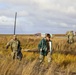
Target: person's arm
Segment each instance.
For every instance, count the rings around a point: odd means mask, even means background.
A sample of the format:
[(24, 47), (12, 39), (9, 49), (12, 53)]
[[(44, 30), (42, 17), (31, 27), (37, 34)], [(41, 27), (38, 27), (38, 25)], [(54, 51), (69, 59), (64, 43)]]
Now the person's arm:
[(12, 40), (8, 42), (6, 46), (6, 48), (7, 50), (9, 46), (10, 46), (12, 42)]
[(38, 45), (38, 48), (41, 52), (42, 50), (42, 41), (43, 41), (42, 39)]
[(6, 48), (7, 50), (10, 45), (10, 42), (8, 42), (6, 46)]

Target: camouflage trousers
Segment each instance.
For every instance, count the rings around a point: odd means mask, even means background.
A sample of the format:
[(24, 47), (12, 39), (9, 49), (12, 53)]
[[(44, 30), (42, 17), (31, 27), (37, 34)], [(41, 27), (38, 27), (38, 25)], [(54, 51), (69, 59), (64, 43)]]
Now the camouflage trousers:
[[(47, 56), (46, 56), (48, 60), (48, 62), (51, 62), (51, 54), (52, 53), (48, 52)], [(44, 60), (45, 56), (40, 54), (39, 59), (40, 59), (40, 63), (41, 62)]]
[(13, 50), (12, 54), (11, 52), (12, 58), (13, 59), (17, 59), (17, 54), (19, 53), (15, 50)]
[(73, 43), (74, 41), (74, 40), (73, 36), (69, 36), (68, 39), (68, 43)]

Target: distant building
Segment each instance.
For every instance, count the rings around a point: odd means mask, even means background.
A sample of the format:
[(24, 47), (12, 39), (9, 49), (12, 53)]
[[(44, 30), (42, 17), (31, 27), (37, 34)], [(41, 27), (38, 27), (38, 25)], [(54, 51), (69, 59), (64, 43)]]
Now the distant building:
[[(37, 33), (33, 35), (35, 35), (36, 36), (45, 38), (43, 37), (45, 37), (47, 33)], [(51, 34), (49, 35), (52, 37), (55, 35), (57, 36), (61, 34)], [(49, 34), (49, 33), (48, 32), (48, 34)], [(62, 35), (63, 35), (63, 34), (62, 33)]]
[(41, 33), (36, 33), (35, 36), (41, 36)]

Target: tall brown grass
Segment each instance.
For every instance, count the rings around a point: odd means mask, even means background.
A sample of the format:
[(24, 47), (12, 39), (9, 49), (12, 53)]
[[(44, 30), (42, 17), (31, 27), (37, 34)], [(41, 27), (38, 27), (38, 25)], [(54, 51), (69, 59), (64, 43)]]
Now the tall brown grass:
[[(76, 62), (76, 54), (75, 56), (76, 52), (76, 42), (75, 42), (72, 44), (68, 44), (67, 42), (67, 38), (57, 38), (55, 37), (51, 39), (52, 41), (52, 45), (53, 43), (52, 48), (52, 49), (54, 52), (52, 55), (52, 64), (56, 63), (55, 64), (54, 66), (53, 64), (54, 69), (56, 64), (56, 67), (59, 67), (61, 69), (65, 69), (69, 71), (69, 72), (73, 71), (73, 68), (76, 73), (76, 66), (75, 68)], [(33, 49), (37, 49), (38, 45), (38, 44), (42, 38), (41, 37), (33, 36), (19, 35), (17, 36), (18, 38), (21, 42), (22, 49), (28, 49), (32, 50)], [(5, 48), (8, 41), (12, 39), (13, 36), (11, 35), (0, 35), (0, 63), (2, 64), (5, 59), (9, 60), (11, 57), (11, 52), (10, 47), (7, 51), (6, 49), (7, 48)], [(28, 61), (32, 61), (39, 57), (39, 53), (35, 53), (31, 52), (33, 53), (26, 52), (22, 52), (23, 54), (23, 59), (26, 59)], [(45, 56), (44, 64), (48, 65), (47, 64), (49, 63), (45, 60), (47, 60)], [(13, 68), (14, 70), (15, 65)], [(45, 74), (47, 75), (49, 73)], [(69, 75), (69, 73), (66, 74)], [(13, 63), (12, 61), (11, 63)], [(4, 59), (1, 59), (2, 58)], [(7, 63), (6, 64), (7, 66)]]

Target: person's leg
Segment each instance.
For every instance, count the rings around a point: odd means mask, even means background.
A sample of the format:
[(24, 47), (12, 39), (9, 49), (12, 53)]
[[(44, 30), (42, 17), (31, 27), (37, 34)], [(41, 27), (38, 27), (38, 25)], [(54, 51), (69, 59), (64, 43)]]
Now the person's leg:
[(13, 61), (15, 58), (15, 53), (14, 50), (11, 54)]
[(51, 62), (51, 58), (52, 50), (52, 42), (50, 40), (49, 44), (49, 48), (50, 52), (49, 51), (47, 55), (48, 61), (49, 62)]
[(18, 52), (16, 50), (15, 52), (15, 59), (17, 59), (17, 56)]
[(50, 51), (47, 55), (48, 62), (51, 62), (51, 54)]
[(72, 41), (72, 43), (74, 43), (74, 39), (72, 35), (72, 39), (71, 37)]
[(39, 58), (40, 60), (40, 62), (42, 62), (44, 58), (44, 56), (40, 54)]
[(23, 56), (21, 52), (22, 51), (18, 52), (18, 55), (17, 56), (20, 61), (21, 61)]
[(69, 41), (70, 44), (74, 43), (73, 42), (73, 38), (74, 37), (70, 36)]

